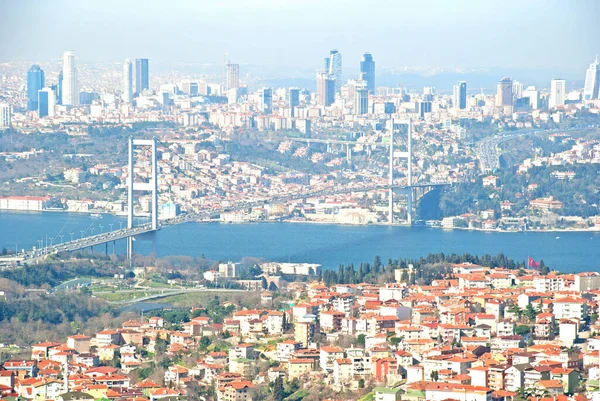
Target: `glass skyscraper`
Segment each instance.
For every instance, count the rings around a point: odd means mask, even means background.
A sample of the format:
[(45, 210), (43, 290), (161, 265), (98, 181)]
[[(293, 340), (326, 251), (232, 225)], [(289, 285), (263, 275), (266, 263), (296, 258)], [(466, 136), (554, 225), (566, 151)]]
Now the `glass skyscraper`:
[(367, 80), (367, 90), (373, 94), (375, 94), (375, 63), (371, 54), (369, 53), (365, 53), (360, 63), (360, 72), (363, 77), (362, 79)]
[(38, 114), (40, 118), (48, 116), (49, 118), (54, 116), (55, 105), (56, 101), (55, 96), (55, 92), (50, 88), (42, 88), (38, 93)]
[(149, 89), (149, 64), (148, 59), (135, 59), (136, 67), (136, 93), (141, 94), (145, 89)]
[(329, 57), (325, 58), (325, 72), (328, 73), (331, 78), (335, 80), (334, 84), (335, 86), (335, 91), (338, 92), (341, 90), (342, 82), (341, 78), (342, 72), (342, 54), (335, 49), (330, 51)]
[(270, 88), (265, 88), (259, 91), (259, 110), (265, 114), (271, 114), (272, 112), (272, 89)]
[(36, 111), (38, 108), (38, 91), (44, 88), (45, 83), (44, 72), (39, 65), (34, 65), (27, 71), (27, 111)]

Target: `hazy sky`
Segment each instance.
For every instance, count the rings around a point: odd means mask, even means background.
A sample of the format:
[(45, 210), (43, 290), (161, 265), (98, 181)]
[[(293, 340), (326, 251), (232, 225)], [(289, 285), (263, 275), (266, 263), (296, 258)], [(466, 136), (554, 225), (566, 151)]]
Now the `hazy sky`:
[(408, 1), (400, 0), (175, 0), (166, 1), (145, 0), (0, 0), (0, 60), (20, 59), (35, 60), (58, 59), (66, 49), (73, 49), (82, 61), (113, 61), (126, 58), (147, 57), (153, 60), (199, 63), (219, 63), (225, 51), (231, 60), (244, 64), (321, 67), (323, 57), (334, 47), (343, 53), (344, 66), (356, 64), (365, 51), (371, 52), (379, 66), (404, 66), (541, 68), (565, 72), (584, 71), (600, 49), (600, 0), (505, 0), (501, 1), (421, 0)]

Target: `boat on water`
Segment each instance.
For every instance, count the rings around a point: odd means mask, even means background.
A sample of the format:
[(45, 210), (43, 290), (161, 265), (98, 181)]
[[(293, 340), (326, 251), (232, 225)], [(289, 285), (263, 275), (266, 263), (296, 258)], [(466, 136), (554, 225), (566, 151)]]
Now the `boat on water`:
[(92, 213), (91, 212), (90, 217), (96, 219), (101, 219), (103, 218), (101, 214), (97, 213)]

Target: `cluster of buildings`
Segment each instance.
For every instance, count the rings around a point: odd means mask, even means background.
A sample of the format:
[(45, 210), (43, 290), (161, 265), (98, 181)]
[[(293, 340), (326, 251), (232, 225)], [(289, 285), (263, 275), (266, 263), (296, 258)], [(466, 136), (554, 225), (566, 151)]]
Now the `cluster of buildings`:
[[(44, 342), (33, 346), (30, 360), (7, 360), (0, 371), (0, 395), (39, 400), (67, 400), (75, 392), (81, 400), (99, 399), (150, 401), (183, 397), (190, 388), (214, 388), (217, 400), (251, 400), (254, 387), (268, 384), (281, 377), (285, 380), (299, 379), (306, 388), (319, 381), (335, 392), (370, 389), (377, 400), (512, 400), (516, 397), (563, 400), (599, 399), (600, 327), (597, 321), (600, 295), (600, 274), (594, 272), (571, 274), (542, 274), (535, 270), (520, 271), (462, 263), (452, 265), (452, 273), (427, 285), (409, 285), (401, 279), (413, 269), (395, 271), (397, 282), (380, 285), (366, 284), (339, 284), (328, 287), (316, 281), (289, 283), (281, 288), (293, 301), (279, 311), (273, 308), (274, 293), (262, 292), (260, 309), (237, 309), (221, 323), (214, 323), (209, 316), (198, 316), (173, 328), (159, 316), (127, 321), (122, 326), (91, 333), (70, 336), (65, 343)], [(149, 366), (153, 359), (151, 355), (161, 350), (169, 355), (201, 355), (193, 361), (172, 363), (160, 381), (130, 379), (129, 372)], [(206, 337), (213, 339), (226, 338), (226, 347), (218, 351), (202, 349)], [(228, 263), (219, 268), (234, 270), (235, 264)]]

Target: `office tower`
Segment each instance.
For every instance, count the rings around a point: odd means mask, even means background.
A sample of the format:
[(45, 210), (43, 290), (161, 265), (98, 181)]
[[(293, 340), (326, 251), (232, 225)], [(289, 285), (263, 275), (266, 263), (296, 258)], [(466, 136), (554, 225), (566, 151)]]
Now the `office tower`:
[(360, 63), (360, 73), (363, 74), (364, 78), (367, 82), (367, 89), (373, 94), (375, 94), (375, 63), (371, 54), (369, 53), (365, 53)]
[(551, 86), (549, 102), (548, 107), (553, 108), (564, 106), (565, 102), (566, 92), (566, 81), (562, 79), (552, 79), (551, 82)]
[(148, 59), (136, 59), (136, 92), (139, 96), (145, 89), (149, 89), (149, 64)]
[(453, 88), (453, 107), (461, 110), (466, 109), (467, 99), (467, 85), (466, 81), (459, 81)]
[(598, 99), (600, 94), (599, 92), (600, 78), (600, 67), (597, 56), (594, 62), (590, 66), (587, 70), (586, 73), (584, 89), (584, 100)]
[(512, 85), (512, 78), (504, 78), (497, 84), (497, 89), (496, 106), (512, 106), (513, 102)]
[(7, 103), (0, 103), (0, 128), (9, 128), (11, 125), (12, 110), (10, 105)]
[(228, 62), (226, 66), (226, 84), (225, 91), (235, 88), (239, 88), (239, 64), (235, 64)]
[(32, 111), (37, 110), (38, 106), (38, 91), (44, 88), (45, 82), (44, 72), (38, 65), (34, 65), (27, 71), (27, 110)]
[(290, 108), (291, 110), (291, 116), (294, 117), (295, 115), (294, 108), (298, 106), (300, 103), (299, 98), (300, 100), (300, 90), (297, 88), (288, 88), (286, 91), (286, 102)]
[(527, 98), (528, 99), (529, 107), (533, 110), (535, 110), (539, 108), (540, 99), (539, 90), (538, 92), (534, 86), (529, 86), (523, 91), (522, 96), (523, 98)]
[(368, 114), (368, 96), (369, 90), (365, 88), (356, 88), (354, 92), (354, 114), (359, 115)]
[(265, 88), (259, 91), (259, 108), (262, 113), (267, 114), (271, 114), (272, 112), (272, 89), (270, 88)]
[(424, 101), (433, 101), (435, 93), (435, 88), (433, 87), (424, 87), (423, 90), (423, 97)]
[(515, 80), (514, 82), (513, 80), (513, 85), (512, 89), (513, 93), (513, 100), (521, 98), (523, 93), (524, 85), (520, 82)]
[(126, 59), (123, 66), (123, 95), (122, 99), (124, 103), (131, 103), (133, 100), (133, 67), (132, 63), (130, 59)]
[(65, 105), (75, 106), (79, 105), (79, 98), (77, 76), (77, 71), (75, 65), (75, 55), (73, 51), (68, 51), (64, 53), (63, 60), (63, 71), (62, 92), (62, 104)]
[(339, 92), (341, 90), (342, 82), (341, 78), (342, 72), (342, 54), (335, 49), (330, 51), (329, 57), (325, 59), (325, 70), (335, 81), (335, 92)]
[(62, 92), (63, 74), (62, 70), (58, 73), (58, 78), (56, 87), (55, 91), (57, 100), (57, 104), (63, 105), (62, 104)]
[(55, 93), (53, 89), (47, 87), (38, 91), (38, 115), (40, 118), (48, 116), (49, 117), (54, 117), (55, 113), (55, 108), (56, 102)]
[(425, 115), (425, 113), (430, 113), (432, 110), (432, 102), (428, 101), (420, 101), (418, 104), (418, 113), (421, 119), (423, 119)]
[(181, 80), (179, 84), (179, 90), (182, 92), (191, 96), (197, 96), (199, 92), (198, 93), (199, 87), (198, 82), (194, 81), (186, 80)]
[(334, 102), (335, 98), (335, 80), (328, 73), (324, 72), (317, 72), (317, 104), (320, 106), (328, 106)]

